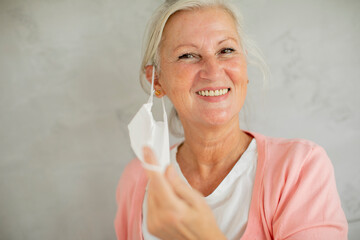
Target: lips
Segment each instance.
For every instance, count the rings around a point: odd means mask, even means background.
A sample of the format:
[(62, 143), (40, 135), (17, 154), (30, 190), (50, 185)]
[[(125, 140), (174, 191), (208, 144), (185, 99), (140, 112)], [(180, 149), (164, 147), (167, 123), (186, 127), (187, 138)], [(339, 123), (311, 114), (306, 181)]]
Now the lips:
[(230, 92), (230, 88), (221, 88), (223, 89), (219, 89), (213, 90), (211, 89), (201, 90), (197, 92), (196, 93), (201, 96), (207, 97), (220, 96), (224, 95), (228, 93), (229, 90)]

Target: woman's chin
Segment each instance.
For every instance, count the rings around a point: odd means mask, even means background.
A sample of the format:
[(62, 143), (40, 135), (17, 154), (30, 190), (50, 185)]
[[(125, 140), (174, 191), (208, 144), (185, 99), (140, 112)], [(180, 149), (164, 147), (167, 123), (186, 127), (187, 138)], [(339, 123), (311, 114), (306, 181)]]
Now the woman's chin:
[(234, 116), (232, 116), (227, 112), (222, 111), (220, 112), (214, 112), (208, 113), (204, 116), (202, 116), (202, 122), (204, 126), (215, 127), (219, 127), (223, 125), (227, 125), (229, 122), (233, 120)]

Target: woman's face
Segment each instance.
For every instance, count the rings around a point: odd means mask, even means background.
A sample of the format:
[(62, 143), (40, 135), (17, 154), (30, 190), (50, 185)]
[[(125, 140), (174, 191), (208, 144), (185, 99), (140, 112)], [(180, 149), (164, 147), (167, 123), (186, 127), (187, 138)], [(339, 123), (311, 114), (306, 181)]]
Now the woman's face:
[(244, 103), (247, 89), (247, 69), (245, 57), (242, 50), (234, 19), (224, 10), (219, 8), (206, 8), (198, 10), (177, 12), (168, 21), (164, 29), (160, 52), (160, 72), (158, 80), (162, 89), (172, 102), (178, 113), (183, 125), (190, 124), (199, 124), (211, 126), (225, 124), (232, 120), (238, 121), (238, 114)]

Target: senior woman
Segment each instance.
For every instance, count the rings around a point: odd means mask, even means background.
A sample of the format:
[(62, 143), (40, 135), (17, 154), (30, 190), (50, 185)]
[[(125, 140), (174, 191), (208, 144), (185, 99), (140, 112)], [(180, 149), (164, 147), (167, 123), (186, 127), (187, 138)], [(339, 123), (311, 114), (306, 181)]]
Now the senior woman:
[[(247, 63), (251, 54), (259, 56), (244, 34), (241, 24), (241, 19), (228, 3), (218, 0), (180, 0), (178, 1), (166, 1), (155, 13), (148, 32), (148, 39), (141, 72), (150, 83), (154, 68), (154, 87), (157, 98), (167, 96), (173, 104), (184, 131), (184, 141), (171, 149), (170, 156), (171, 166), (163, 173), (144, 169), (137, 158), (130, 162), (123, 172), (117, 191), (118, 210), (115, 221), (115, 227), (118, 239), (302, 239), (347, 239), (347, 222), (342, 209), (336, 187), (332, 165), (323, 149), (310, 141), (272, 138), (255, 133), (241, 130), (239, 123), (239, 113), (244, 103), (248, 84)], [(148, 164), (156, 164), (156, 157), (150, 148), (144, 147), (144, 158)]]

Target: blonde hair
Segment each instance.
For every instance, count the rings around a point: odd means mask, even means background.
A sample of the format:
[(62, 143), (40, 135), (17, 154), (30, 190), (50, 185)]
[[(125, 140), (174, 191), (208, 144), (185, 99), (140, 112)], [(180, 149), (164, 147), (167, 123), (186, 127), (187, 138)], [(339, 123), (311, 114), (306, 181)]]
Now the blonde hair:
[[(248, 64), (253, 64), (262, 72), (264, 84), (266, 81), (269, 70), (264, 60), (262, 53), (256, 45), (246, 34), (243, 27), (243, 18), (239, 11), (237, 11), (235, 7), (226, 0), (167, 0), (157, 8), (149, 22), (145, 35), (144, 50), (140, 71), (140, 83), (145, 92), (150, 93), (149, 88), (150, 90), (149, 84), (145, 76), (145, 67), (148, 65), (154, 65), (157, 72), (160, 72), (160, 50), (163, 31), (167, 22), (171, 16), (177, 12), (185, 10), (194, 10), (207, 7), (218, 7), (223, 9), (231, 15), (236, 24), (241, 46), (246, 57)], [(170, 131), (174, 136), (182, 136), (181, 124), (175, 109), (173, 106), (169, 118)]]

